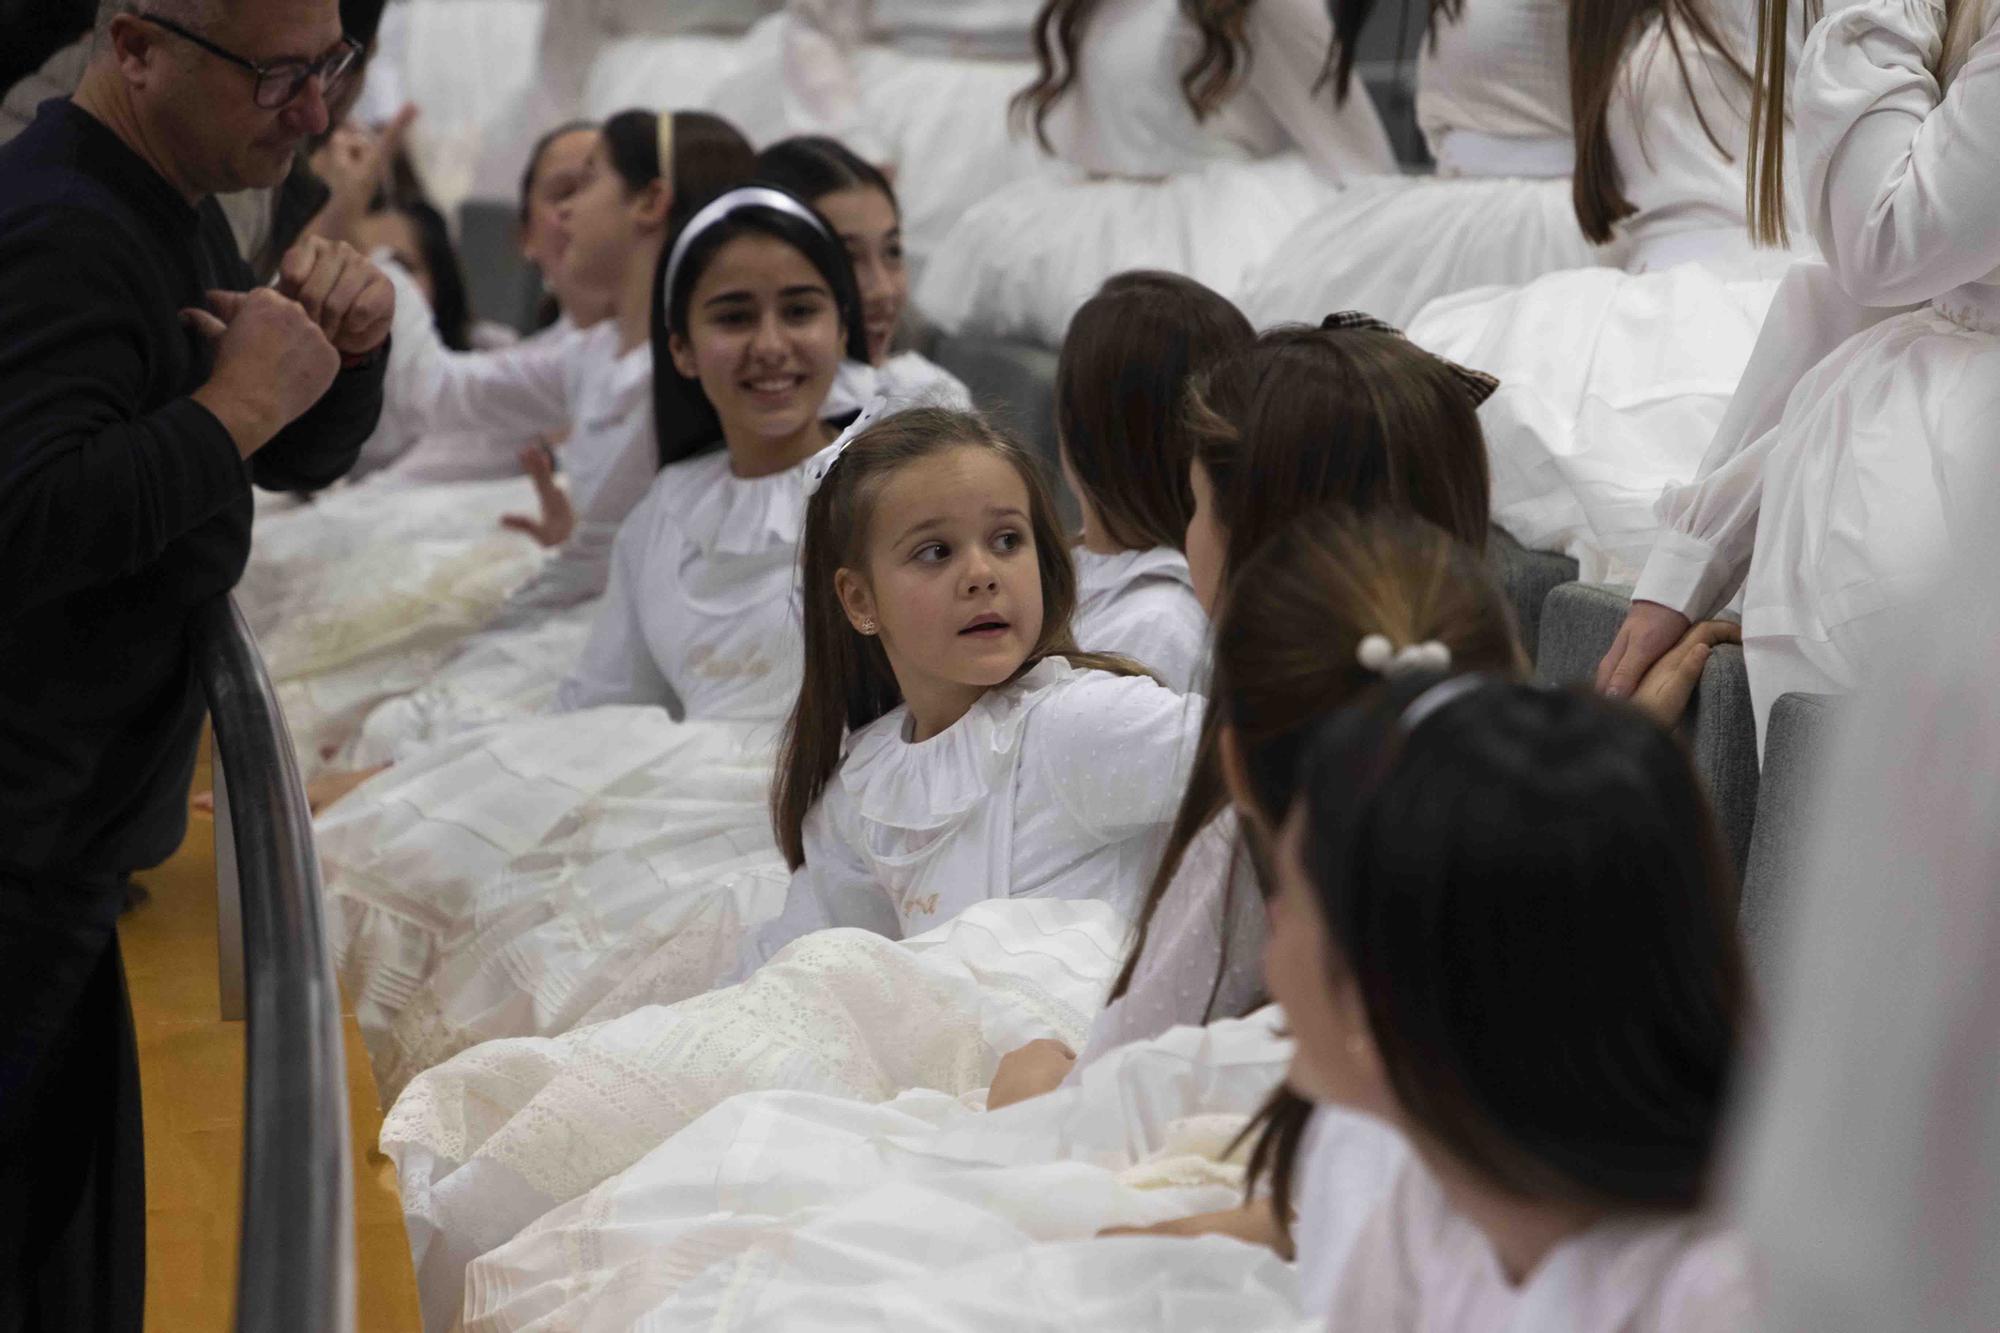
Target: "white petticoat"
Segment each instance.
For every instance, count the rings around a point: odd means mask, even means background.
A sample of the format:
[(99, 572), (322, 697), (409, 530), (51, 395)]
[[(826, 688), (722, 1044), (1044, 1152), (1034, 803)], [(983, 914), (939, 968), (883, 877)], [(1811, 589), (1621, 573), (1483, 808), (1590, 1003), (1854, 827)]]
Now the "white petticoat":
[(1392, 177), (1358, 180), (1287, 236), (1247, 281), (1242, 304), (1245, 313), (1259, 329), (1285, 323), (1316, 323), (1329, 313), (1358, 309), (1403, 328), (1432, 300), (1483, 286), (1523, 284), (1548, 273), (1618, 262), (1618, 246), (1597, 248), (1584, 238), (1575, 216), (1570, 179)]
[(1664, 488), (1691, 480), (1733, 395), (1791, 255), (1774, 252), (1728, 260), (1696, 261), (1642, 274), (1598, 267), (1550, 274), (1519, 288), (1475, 290), (1429, 304), (1408, 329), (1412, 340), (1442, 356), (1500, 377), (1501, 387), (1480, 411), (1491, 467), (1494, 521), (1529, 549), (1563, 552), (1578, 560), (1583, 581), (1634, 583), (1659, 531), (1654, 507)]
[(777, 728), (773, 724), (674, 722), (659, 708), (619, 707), (503, 724), (443, 745), (374, 779), (323, 814), (316, 828), (337, 970), (363, 1033), (385, 1099), (423, 1070), (482, 1040), (566, 1031), (617, 992), (677, 999), (709, 987), (734, 963), (743, 935), (780, 909), (789, 877), (770, 830), (768, 803)]
[(553, 612), (547, 620), (522, 626), (488, 631), (461, 642), (454, 657), (419, 688), (376, 705), (335, 763), (338, 767), (357, 770), (413, 758), (426, 748), (483, 726), (548, 713), (555, 704), (558, 687), (580, 658), (602, 599)]
[(1772, 703), (1786, 691), (1845, 692), (1863, 682), (1884, 613), (1913, 605), (1946, 569), (1950, 538), (1992, 473), (2000, 434), (2000, 331), (1979, 331), (1928, 308), (1892, 318), (1851, 338), (1806, 376), (1792, 394), (1766, 463), (1755, 545), (1744, 593), (1745, 651), (1760, 737)]
[[(1299, 1318), (1291, 1275), (1266, 1252), (1234, 1243), (1202, 1255), (1184, 1239), (1095, 1237), (1106, 1226), (1138, 1226), (1233, 1206), (1241, 1200), (1241, 1156), (1228, 1153), (1251, 1114), (1283, 1075), (1290, 1051), (1271, 1010), (1249, 1019), (1181, 1029), (1108, 1055), (1078, 1085), (991, 1113), (939, 1091), (911, 1091), (878, 1106), (803, 1092), (750, 1092), (723, 1102), (624, 1172), (544, 1217), (469, 1268), (467, 1329), (903, 1327), (1008, 1330), (1025, 1327), (1214, 1328), (1220, 1309), (1258, 1329)], [(1401, 1157), (1387, 1128), (1332, 1112), (1355, 1135), (1379, 1144), (1386, 1174)]]
[(1002, 1054), (1042, 1035), (1078, 1045), (1121, 961), (1127, 926), (1113, 910), (1095, 901), (995, 900), (977, 904), (940, 930), (902, 943), (859, 930), (820, 931), (789, 946), (741, 985), (630, 1013), (556, 1038), (516, 1038), (475, 1047), (413, 1079), (386, 1117), (380, 1145), (396, 1161), (428, 1328), (448, 1328), (460, 1309), (466, 1264), (514, 1237), (533, 1220), (611, 1178), (735, 1093), (786, 1088), (875, 1104), (917, 1087), (956, 1097), (984, 1091)]
[(1165, 270), (1192, 277), (1232, 300), (1241, 300), (1250, 278), (1291, 231), (1340, 193), (1294, 153), (1254, 162), (1221, 162), (1156, 181), (1041, 176), (1019, 182), (968, 210), (931, 259), (914, 297), (920, 310), (946, 332), (1030, 339), (1051, 347), (1059, 346), (1075, 311), (1112, 275), (1135, 269)]

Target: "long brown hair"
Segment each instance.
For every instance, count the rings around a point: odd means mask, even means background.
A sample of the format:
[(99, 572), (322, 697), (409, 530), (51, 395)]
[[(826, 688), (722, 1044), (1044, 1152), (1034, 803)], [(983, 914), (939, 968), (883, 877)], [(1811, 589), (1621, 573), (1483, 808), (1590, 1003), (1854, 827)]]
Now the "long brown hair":
[(1680, 75), (1710, 143), (1727, 159), (1729, 151), (1706, 120), (1687, 51), (1683, 47), (1684, 37), (1722, 54), (1731, 69), (1749, 85), (1753, 76), (1704, 10), (1702, 0), (1573, 0), (1568, 10), (1568, 66), (1576, 156), (1572, 180), (1574, 208), (1583, 234), (1594, 243), (1605, 244), (1613, 238), (1613, 226), (1637, 210), (1625, 194), (1610, 142), (1608, 126), (1610, 108), (1619, 80), (1626, 75), (1626, 55), (1649, 21), (1658, 16)]
[[(1013, 98), (1009, 108), (1017, 123), (1030, 124), (1040, 145), (1052, 154), (1055, 150), (1046, 133), (1046, 122), (1055, 105), (1074, 88), (1078, 75), (1078, 58), (1087, 26), (1103, 0), (1046, 0), (1032, 27), (1039, 71), (1037, 79)], [(1256, 0), (1179, 0), (1182, 13), (1197, 27), (1202, 47), (1179, 77), (1183, 95), (1197, 120), (1205, 120), (1220, 108), (1247, 69), (1251, 56), (1245, 33), (1249, 8)]]
[(846, 735), (883, 717), (904, 701), (881, 641), (861, 635), (849, 622), (834, 587), (838, 570), (863, 568), (870, 521), (884, 485), (901, 468), (952, 449), (971, 448), (996, 453), (1013, 467), (1026, 487), (1043, 599), (1043, 622), (1040, 635), (1016, 675), (1051, 657), (1064, 657), (1077, 666), (1127, 675), (1145, 674), (1126, 659), (1077, 651), (1072, 635), (1077, 580), (1043, 467), (1027, 450), (974, 413), (925, 406), (882, 418), (855, 437), (809, 502), (800, 554), (804, 668), (800, 692), (784, 731), (771, 802), (776, 839), (794, 871), (804, 864), (804, 819), (840, 765)]
[(1071, 471), (1110, 539), (1126, 549), (1182, 548), (1193, 503), (1188, 474), (1194, 436), (1183, 407), (1189, 376), (1205, 372), (1223, 357), (1248, 347), (1256, 336), (1250, 323), (1231, 302), (1194, 280), (1170, 273), (1140, 271), (1113, 276), (1072, 318), (1058, 361), (1055, 390), (1058, 435)]

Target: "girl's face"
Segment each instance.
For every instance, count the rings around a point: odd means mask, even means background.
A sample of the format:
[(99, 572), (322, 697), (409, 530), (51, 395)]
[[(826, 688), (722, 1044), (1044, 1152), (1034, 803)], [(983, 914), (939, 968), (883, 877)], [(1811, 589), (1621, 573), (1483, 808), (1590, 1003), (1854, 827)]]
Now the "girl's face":
[(1286, 1027), (1297, 1043), (1287, 1082), (1297, 1093), (1314, 1101), (1340, 1105), (1395, 1120), (1394, 1101), (1373, 1040), (1357, 985), (1331, 943), (1317, 893), (1304, 864), (1305, 818), (1302, 805), (1281, 825), (1271, 857), (1277, 889), (1270, 899), (1265, 961), (1267, 992), (1284, 1010)]
[(1194, 591), (1203, 609), (1213, 619), (1222, 588), (1228, 535), (1218, 518), (1215, 490), (1207, 470), (1198, 460), (1190, 464), (1190, 478), (1194, 504), (1186, 534), (1185, 551)]
[(863, 185), (821, 197), (815, 203), (840, 238), (852, 261), (862, 300), (871, 363), (879, 366), (886, 361), (908, 299), (909, 287), (900, 220), (893, 202), (880, 191)]
[(879, 634), (900, 688), (916, 714), (957, 718), (987, 690), (1012, 678), (1039, 640), (1043, 625), (1043, 590), (1026, 483), (1011, 461), (990, 449), (969, 446), (941, 451), (900, 468), (883, 484), (868, 525), (863, 568), (838, 570), (835, 583), (851, 622), (862, 632)]
[(579, 188), (559, 207), (558, 214), (567, 242), (560, 270), (565, 287), (584, 292), (611, 293), (620, 289), (633, 254), (650, 239), (658, 241), (649, 219), (665, 214), (664, 184), (633, 191), (613, 166), (600, 137), (590, 152)]
[(689, 298), (687, 335), (673, 334), (669, 347), (679, 373), (698, 380), (723, 424), (726, 440), (788, 441), (814, 426), (841, 360), (846, 336), (830, 283), (803, 253), (774, 236), (752, 234), (737, 237), (722, 246), (695, 282)]
[(436, 304), (435, 282), (424, 257), (424, 252), (415, 222), (403, 214), (387, 210), (366, 215), (353, 225), (353, 243), (364, 255), (386, 249), (395, 261), (409, 273), (430, 304)]
[(545, 147), (528, 194), (521, 244), (524, 257), (550, 281), (556, 277), (569, 242), (559, 211), (582, 185), (590, 156), (600, 137), (596, 130), (578, 129), (558, 137)]

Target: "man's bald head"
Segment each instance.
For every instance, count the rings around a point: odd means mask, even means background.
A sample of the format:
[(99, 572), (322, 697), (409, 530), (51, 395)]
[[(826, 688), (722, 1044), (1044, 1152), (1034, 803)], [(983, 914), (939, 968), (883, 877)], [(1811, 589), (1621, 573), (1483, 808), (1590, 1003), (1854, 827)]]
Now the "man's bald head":
[(122, 14), (148, 13), (155, 14), (181, 24), (193, 26), (215, 20), (226, 6), (228, 0), (142, 0), (99, 0), (96, 29), (101, 33), (107, 29), (112, 19)]

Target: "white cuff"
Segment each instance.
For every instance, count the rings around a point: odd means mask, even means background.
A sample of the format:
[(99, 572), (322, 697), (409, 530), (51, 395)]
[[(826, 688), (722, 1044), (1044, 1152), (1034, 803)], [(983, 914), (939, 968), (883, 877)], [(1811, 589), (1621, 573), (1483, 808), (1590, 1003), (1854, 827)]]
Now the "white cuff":
[(1696, 621), (1709, 618), (1727, 603), (1741, 577), (1711, 544), (1677, 529), (1668, 528), (1661, 531), (1633, 592), (1633, 599), (1659, 603)]

